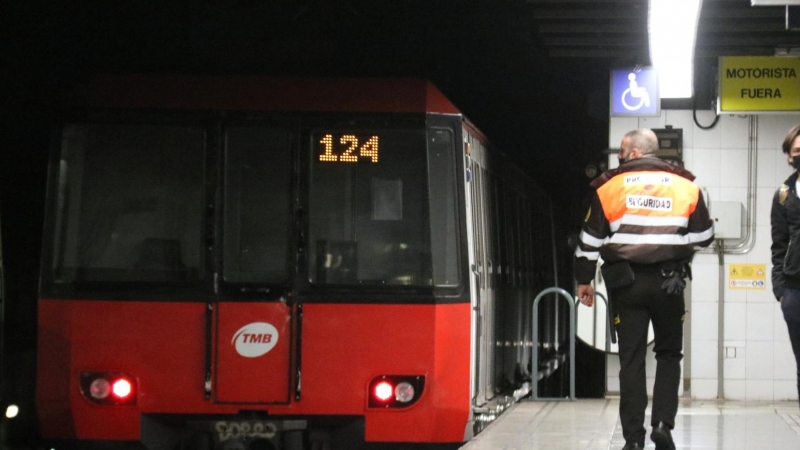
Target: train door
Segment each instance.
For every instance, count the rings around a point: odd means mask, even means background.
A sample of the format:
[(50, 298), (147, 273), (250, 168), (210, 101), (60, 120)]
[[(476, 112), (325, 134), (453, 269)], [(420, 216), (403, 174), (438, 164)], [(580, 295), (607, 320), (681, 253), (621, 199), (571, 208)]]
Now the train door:
[(471, 271), (470, 284), (471, 299), (473, 314), (473, 331), (475, 355), (474, 362), (473, 404), (478, 407), (485, 405), (495, 395), (495, 384), (494, 305), (495, 299), (491, 276), (493, 269), (490, 221), (488, 215), (490, 198), (489, 193), (490, 183), (487, 179), (486, 162), (487, 154), (484, 146), (465, 130), (465, 143), (467, 171), (467, 188), (466, 196), (468, 224), (469, 261)]
[(214, 400), (218, 403), (280, 404), (289, 402), (292, 340), (292, 310), (289, 287), (293, 269), (292, 261), (291, 216), (293, 150), (294, 137), (288, 126), (246, 125), (227, 126), (223, 133), (224, 150), (221, 157), (221, 192), (223, 208), (219, 227), (223, 245), (218, 257), (219, 272), (215, 283), (218, 294), (214, 324), (215, 328)]

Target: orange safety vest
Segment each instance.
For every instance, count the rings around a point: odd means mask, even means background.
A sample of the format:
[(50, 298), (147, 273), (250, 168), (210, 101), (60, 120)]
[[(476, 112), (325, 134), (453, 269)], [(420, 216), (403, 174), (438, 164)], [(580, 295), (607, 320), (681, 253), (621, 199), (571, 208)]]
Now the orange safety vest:
[(714, 234), (713, 225), (698, 186), (692, 182), (694, 177), (689, 172), (652, 157), (634, 159), (595, 182), (597, 189), (589, 212), (586, 218), (575, 255), (576, 280), (587, 283), (594, 275), (594, 266), (599, 256), (608, 261), (626, 260), (633, 263), (646, 264), (687, 259), (693, 254), (696, 245), (705, 246), (713, 241)]

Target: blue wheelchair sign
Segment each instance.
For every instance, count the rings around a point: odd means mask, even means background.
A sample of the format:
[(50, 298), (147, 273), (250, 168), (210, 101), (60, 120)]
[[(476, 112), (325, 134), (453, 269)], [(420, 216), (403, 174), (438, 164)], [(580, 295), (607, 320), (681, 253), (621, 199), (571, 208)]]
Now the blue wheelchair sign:
[(633, 69), (615, 69), (611, 71), (611, 96), (610, 101), (612, 117), (627, 116), (660, 116), (660, 101), (657, 72), (653, 67)]

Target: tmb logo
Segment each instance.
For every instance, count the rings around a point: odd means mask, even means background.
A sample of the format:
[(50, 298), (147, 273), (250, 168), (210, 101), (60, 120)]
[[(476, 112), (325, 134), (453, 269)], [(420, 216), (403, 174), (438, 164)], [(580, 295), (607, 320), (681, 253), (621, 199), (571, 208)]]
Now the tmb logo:
[(237, 331), (232, 338), (231, 345), (234, 345), (237, 352), (243, 357), (254, 358), (262, 356), (272, 350), (278, 341), (279, 335), (277, 329), (271, 324), (264, 322), (255, 322), (244, 326)]

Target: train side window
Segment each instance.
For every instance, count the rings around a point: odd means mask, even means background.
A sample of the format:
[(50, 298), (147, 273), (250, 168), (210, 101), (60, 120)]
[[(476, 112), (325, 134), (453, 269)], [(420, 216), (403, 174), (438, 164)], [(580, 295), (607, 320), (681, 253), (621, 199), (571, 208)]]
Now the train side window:
[(450, 130), (433, 129), (428, 131), (428, 160), (431, 244), (434, 284), (438, 286), (453, 286), (459, 283), (458, 247), (457, 243), (458, 229), (455, 183), (455, 150), (453, 134)]
[(152, 125), (75, 124), (64, 127), (58, 178), (58, 191), (52, 268), (55, 282), (180, 282), (197, 281), (202, 278), (203, 256), (202, 235), (203, 207), (203, 184), (205, 133), (203, 129), (189, 126)]
[(228, 127), (225, 134), (224, 228), (223, 277), (225, 281), (233, 283), (284, 283), (288, 277), (288, 268), (289, 215), (292, 135), (289, 131), (262, 127)]

